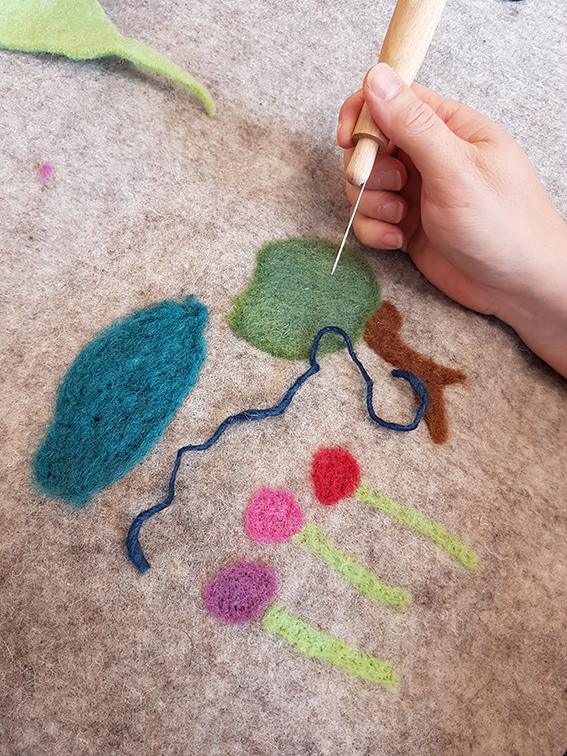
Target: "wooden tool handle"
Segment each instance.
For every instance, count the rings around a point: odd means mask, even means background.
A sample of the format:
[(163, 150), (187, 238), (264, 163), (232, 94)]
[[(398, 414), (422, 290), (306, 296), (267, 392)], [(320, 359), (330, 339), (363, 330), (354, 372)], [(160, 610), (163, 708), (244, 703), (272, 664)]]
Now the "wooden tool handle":
[[(412, 83), (427, 52), (444, 7), (447, 0), (398, 0), (384, 40), (379, 59), (392, 67), (408, 85)], [(367, 179), (371, 171), (377, 154), (385, 150), (389, 141), (372, 119), (365, 103), (364, 104), (352, 135), (356, 147), (346, 171), (346, 178), (351, 184), (360, 185)]]

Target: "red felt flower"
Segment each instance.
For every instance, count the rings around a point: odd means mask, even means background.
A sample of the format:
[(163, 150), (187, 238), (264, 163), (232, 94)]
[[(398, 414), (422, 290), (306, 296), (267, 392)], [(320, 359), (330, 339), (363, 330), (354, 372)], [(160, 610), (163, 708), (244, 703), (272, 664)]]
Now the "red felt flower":
[(311, 476), (314, 484), (316, 497), (322, 504), (333, 505), (342, 499), (351, 496), (359, 485), (361, 476), (359, 465), (351, 454), (346, 450), (340, 447), (321, 449), (316, 455), (313, 461)]

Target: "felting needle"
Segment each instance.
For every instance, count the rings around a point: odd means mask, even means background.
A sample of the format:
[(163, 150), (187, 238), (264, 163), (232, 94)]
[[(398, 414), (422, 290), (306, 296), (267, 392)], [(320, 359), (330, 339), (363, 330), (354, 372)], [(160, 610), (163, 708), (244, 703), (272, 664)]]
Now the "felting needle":
[(341, 244), (332, 269), (331, 275), (333, 275), (339, 261), (341, 254), (346, 242), (356, 212), (366, 184), (367, 178), (362, 185), (357, 199), (346, 230)]
[[(378, 62), (386, 63), (395, 70), (405, 83), (411, 85), (427, 52), (444, 7), (447, 0), (398, 0), (383, 43)], [(389, 141), (373, 120), (365, 103), (364, 104), (352, 135), (352, 141), (356, 145), (346, 171), (346, 180), (356, 186), (362, 186), (332, 271), (332, 275), (336, 268), (363, 192), (377, 156), (387, 148)]]

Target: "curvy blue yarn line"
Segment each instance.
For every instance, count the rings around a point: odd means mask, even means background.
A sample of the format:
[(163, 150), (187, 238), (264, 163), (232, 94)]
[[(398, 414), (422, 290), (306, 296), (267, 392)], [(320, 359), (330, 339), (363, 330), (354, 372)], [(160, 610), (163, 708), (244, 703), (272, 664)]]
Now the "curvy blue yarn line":
[(359, 370), (366, 383), (367, 390), (366, 403), (370, 418), (380, 426), (393, 431), (404, 432), (413, 430), (417, 427), (428, 407), (429, 397), (422, 381), (416, 375), (404, 370), (392, 370), (391, 375), (396, 378), (402, 378), (408, 382), (420, 401), (413, 421), (407, 425), (385, 421), (376, 415), (373, 406), (373, 382), (354, 351), (350, 338), (344, 330), (335, 326), (327, 326), (319, 331), (314, 340), (310, 352), (310, 368), (297, 379), (277, 405), (264, 409), (249, 409), (225, 419), (209, 439), (201, 444), (184, 446), (178, 450), (174, 466), (170, 478), (167, 497), (164, 501), (140, 513), (133, 521), (128, 532), (126, 543), (129, 556), (135, 567), (142, 573), (148, 572), (151, 565), (144, 556), (139, 540), (139, 532), (144, 522), (172, 504), (175, 494), (175, 481), (183, 455), (189, 451), (204, 451), (212, 446), (230, 426), (245, 422), (259, 420), (280, 415), (287, 409), (297, 391), (306, 380), (320, 370), (320, 366), (316, 359), (317, 350), (321, 339), (326, 333), (332, 332), (341, 336), (344, 340), (351, 358)]

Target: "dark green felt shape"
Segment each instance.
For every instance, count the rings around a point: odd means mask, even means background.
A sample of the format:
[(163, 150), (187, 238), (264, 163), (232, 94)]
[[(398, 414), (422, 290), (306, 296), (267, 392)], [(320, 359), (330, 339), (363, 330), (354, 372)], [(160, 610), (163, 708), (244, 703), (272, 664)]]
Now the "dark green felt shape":
[(69, 368), (57, 393), (53, 421), (31, 464), (35, 480), (43, 493), (65, 500), (75, 506), (83, 506), (91, 495), (118, 480), (146, 456), (155, 445), (184, 398), (195, 383), (205, 355), (204, 329), (208, 315), (207, 308), (192, 295), (179, 301), (166, 301), (132, 313), (101, 331), (79, 354)]
[(87, 59), (108, 56), (115, 56), (125, 59), (147, 70), (161, 74), (175, 81), (198, 96), (203, 102), (208, 113), (214, 115), (215, 106), (209, 93), (200, 83), (184, 70), (148, 46), (123, 36), (119, 33), (96, 0), (0, 0), (0, 47), (29, 52), (47, 52), (60, 54), (75, 59)]
[[(303, 360), (308, 358), (312, 342), (319, 330), (327, 326), (338, 326), (347, 332), (354, 344), (361, 336), (366, 322), (380, 306), (380, 286), (364, 256), (353, 248), (346, 246), (334, 275), (330, 274), (339, 246), (324, 239), (312, 238), (269, 242), (258, 251), (255, 273), (249, 287), (234, 300), (234, 306), (228, 317), (229, 325), (236, 334), (267, 353), (290, 360)], [(345, 341), (334, 334), (327, 334), (320, 343), (319, 355), (343, 349)]]

